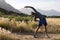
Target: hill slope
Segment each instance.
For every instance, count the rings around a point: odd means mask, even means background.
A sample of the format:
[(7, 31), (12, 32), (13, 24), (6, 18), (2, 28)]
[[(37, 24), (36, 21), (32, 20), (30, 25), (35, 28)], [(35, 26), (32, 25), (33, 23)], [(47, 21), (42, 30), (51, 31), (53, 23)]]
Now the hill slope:
[(12, 11), (15, 12), (20, 13), (20, 11), (16, 9), (7, 3), (6, 4), (5, 0), (0, 0), (0, 8), (2, 8), (8, 11)]

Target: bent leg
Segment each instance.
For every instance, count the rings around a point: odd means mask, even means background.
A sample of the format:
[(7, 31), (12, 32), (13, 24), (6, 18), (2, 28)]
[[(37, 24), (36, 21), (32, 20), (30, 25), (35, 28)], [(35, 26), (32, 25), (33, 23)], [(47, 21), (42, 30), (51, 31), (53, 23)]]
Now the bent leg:
[(39, 29), (42, 25), (42, 20), (40, 20), (37, 28), (34, 34), (35, 39), (37, 34), (37, 33)]
[(36, 35), (40, 27), (37, 27), (37, 29), (35, 33)]
[(37, 27), (37, 29), (34, 34), (35, 39), (37, 34), (37, 33), (40, 27)]

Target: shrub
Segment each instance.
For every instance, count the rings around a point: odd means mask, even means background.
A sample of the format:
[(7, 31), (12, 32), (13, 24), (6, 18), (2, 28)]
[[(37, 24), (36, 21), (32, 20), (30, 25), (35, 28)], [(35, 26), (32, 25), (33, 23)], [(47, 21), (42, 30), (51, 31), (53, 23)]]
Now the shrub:
[(28, 25), (33, 28), (36, 28), (38, 23), (33, 21), (31, 21), (31, 23), (30, 21)]
[(19, 28), (21, 32), (32, 32), (32, 28), (27, 24), (23, 22), (19, 24), (18, 27)]
[(23, 19), (23, 18), (19, 16), (14, 19), (17, 21), (22, 21)]
[(9, 29), (10, 28), (9, 24), (9, 20), (1, 19), (0, 22), (0, 27), (7, 29)]

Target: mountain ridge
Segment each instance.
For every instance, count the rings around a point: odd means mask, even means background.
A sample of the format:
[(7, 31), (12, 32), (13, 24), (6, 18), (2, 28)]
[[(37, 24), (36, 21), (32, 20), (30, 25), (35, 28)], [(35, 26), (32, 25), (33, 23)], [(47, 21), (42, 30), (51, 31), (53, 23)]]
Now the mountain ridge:
[[(53, 9), (47, 11), (39, 9), (36, 9), (37, 11), (44, 15), (51, 16), (60, 16), (60, 12), (57, 11)], [(30, 9), (27, 9), (23, 8), (18, 10), (20, 10), (20, 11), (26, 14), (30, 15), (32, 13), (30, 12), (34, 10)]]

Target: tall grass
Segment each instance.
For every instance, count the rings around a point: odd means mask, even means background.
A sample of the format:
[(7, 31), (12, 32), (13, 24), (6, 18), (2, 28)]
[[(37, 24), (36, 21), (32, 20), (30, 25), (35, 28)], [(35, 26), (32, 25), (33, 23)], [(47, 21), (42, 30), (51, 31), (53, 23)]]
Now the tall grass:
[(0, 20), (0, 27), (7, 29), (9, 29), (10, 28), (9, 23), (9, 19), (5, 19), (3, 18), (1, 19)]
[(29, 22), (27, 25), (27, 23), (23, 21), (21, 22), (22, 21), (17, 21), (14, 19), (10, 20), (12, 21), (8, 20), (8, 17), (7, 19), (5, 18), (1, 19), (0, 20), (0, 27), (4, 28), (13, 32), (32, 32), (34, 30), (32, 30), (35, 24), (33, 23), (35, 22), (31, 23), (33, 22)]
[[(7, 18), (1, 18), (0, 21), (0, 27), (4, 28), (11, 31), (12, 32), (34, 32), (34, 28), (35, 30), (38, 24), (38, 22), (34, 22), (33, 20), (31, 21), (29, 20), (27, 24), (25, 21), (16, 21), (16, 19), (9, 20), (11, 19)], [(56, 25), (52, 24), (51, 27), (49, 24), (47, 27), (48, 31), (54, 31), (58, 30), (59, 32), (58, 28), (60, 26)], [(39, 29), (41, 29), (45, 31), (44, 26)], [(57, 27), (55, 26), (59, 26)]]

